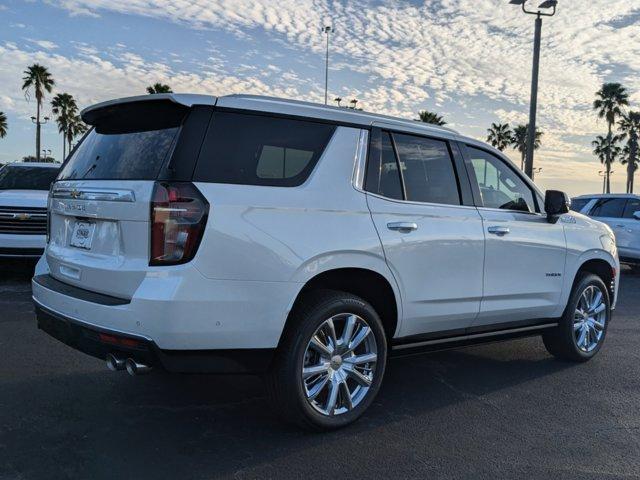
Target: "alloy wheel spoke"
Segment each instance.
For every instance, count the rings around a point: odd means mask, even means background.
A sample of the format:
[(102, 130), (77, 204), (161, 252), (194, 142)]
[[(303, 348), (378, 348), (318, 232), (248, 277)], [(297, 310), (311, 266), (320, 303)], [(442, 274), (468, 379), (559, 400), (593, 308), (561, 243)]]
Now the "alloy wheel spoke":
[(350, 357), (345, 358), (344, 361), (349, 363), (353, 365), (360, 365), (366, 363), (371, 363), (377, 361), (377, 354), (373, 353), (367, 353), (369, 354), (358, 355)]
[(577, 340), (577, 343), (579, 347), (583, 347), (585, 345), (586, 337), (586, 330), (583, 325)]
[(348, 346), (352, 338), (354, 330), (356, 326), (357, 322), (357, 318), (355, 315), (351, 315), (346, 319), (344, 330), (341, 339), (341, 344)]
[(593, 319), (592, 322), (592, 324), (595, 330), (600, 332), (604, 330), (604, 323), (599, 321), (595, 319)]
[(329, 383), (329, 391), (326, 408), (326, 412), (330, 415), (334, 415), (339, 391), (339, 385), (336, 379), (332, 378)]
[(334, 324), (333, 319), (330, 319), (325, 322), (326, 328), (328, 332), (328, 339), (332, 344), (332, 349), (335, 350), (338, 344), (338, 342)]
[(309, 391), (307, 398), (310, 400), (314, 400), (323, 390), (328, 384), (330, 379), (330, 375), (328, 373), (322, 377)]
[(596, 315), (602, 312), (606, 309), (606, 305), (603, 303), (601, 303), (597, 305), (590, 311), (591, 316), (592, 315)]
[(344, 380), (340, 382), (341, 399), (342, 398), (344, 403), (348, 410), (352, 410), (353, 408), (353, 400), (347, 384), (346, 380)]
[(317, 334), (312, 337), (309, 346), (311, 347), (321, 354), (328, 358), (332, 356), (333, 352), (333, 348), (331, 348), (324, 343)]
[(371, 332), (371, 328), (366, 325), (362, 325), (362, 326), (348, 346), (348, 350), (344, 354), (349, 353), (357, 348), (366, 338)]
[(367, 387), (371, 386), (372, 381), (364, 375), (354, 367), (345, 368), (345, 370), (349, 376), (362, 386)]
[(593, 297), (592, 301), (590, 305), (590, 311), (592, 311), (602, 303), (602, 294), (599, 289), (597, 290)]
[(583, 326), (583, 322), (581, 318), (579, 321), (575, 321), (574, 324), (574, 331), (579, 331)]
[(324, 363), (316, 365), (303, 368), (303, 379), (307, 379), (315, 375), (328, 372), (329, 368), (329, 363)]

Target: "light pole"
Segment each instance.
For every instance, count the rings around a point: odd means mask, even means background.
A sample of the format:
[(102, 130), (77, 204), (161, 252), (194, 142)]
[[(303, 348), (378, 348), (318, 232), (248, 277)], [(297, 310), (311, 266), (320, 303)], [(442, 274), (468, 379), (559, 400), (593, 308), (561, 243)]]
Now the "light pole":
[[(555, 15), (557, 6), (557, 0), (544, 0), (538, 7), (537, 11), (528, 10), (526, 7), (527, 0), (510, 0), (509, 4), (520, 5), (523, 12), (527, 14), (536, 15), (535, 26), (532, 75), (530, 107), (525, 166), (525, 173), (531, 178), (533, 178), (533, 167), (536, 125), (537, 99), (539, 68), (541, 38), (542, 16), (551, 16)], [(548, 12), (549, 8), (553, 11)]]
[(322, 32), (326, 34), (326, 45), (325, 68), (325, 89), (324, 102), (326, 106), (328, 102), (328, 79), (329, 57), (329, 52), (330, 34), (333, 30), (331, 26), (326, 26), (322, 28)]
[(44, 116), (44, 121), (39, 121), (38, 117), (33, 116), (32, 118), (31, 116), (32, 123), (36, 124), (37, 132), (36, 136), (37, 140), (36, 151), (36, 161), (40, 162), (40, 135), (41, 125), (45, 124), (49, 121), (49, 117)]
[[(600, 170), (598, 173), (599, 176), (603, 177), (603, 192), (601, 193), (605, 194), (606, 193), (606, 189), (607, 171), (605, 170)], [(609, 171), (609, 177), (613, 175), (614, 173), (614, 171)]]

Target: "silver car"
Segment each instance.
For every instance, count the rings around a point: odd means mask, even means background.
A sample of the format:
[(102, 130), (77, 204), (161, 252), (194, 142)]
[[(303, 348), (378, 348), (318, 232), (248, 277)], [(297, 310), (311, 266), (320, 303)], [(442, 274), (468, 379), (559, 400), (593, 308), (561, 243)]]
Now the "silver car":
[(629, 265), (636, 271), (640, 271), (640, 196), (632, 194), (595, 194), (580, 196), (572, 199), (572, 210), (582, 213), (609, 225), (614, 231), (619, 252), (620, 261)]

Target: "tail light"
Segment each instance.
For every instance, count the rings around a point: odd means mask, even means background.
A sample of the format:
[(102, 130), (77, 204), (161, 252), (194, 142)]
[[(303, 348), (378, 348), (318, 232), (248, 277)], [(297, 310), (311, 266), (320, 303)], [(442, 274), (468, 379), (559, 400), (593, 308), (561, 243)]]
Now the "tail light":
[(195, 255), (204, 232), (209, 208), (208, 202), (192, 183), (169, 183), (164, 182), (155, 184), (151, 204), (151, 238), (150, 265), (174, 265), (189, 262)]

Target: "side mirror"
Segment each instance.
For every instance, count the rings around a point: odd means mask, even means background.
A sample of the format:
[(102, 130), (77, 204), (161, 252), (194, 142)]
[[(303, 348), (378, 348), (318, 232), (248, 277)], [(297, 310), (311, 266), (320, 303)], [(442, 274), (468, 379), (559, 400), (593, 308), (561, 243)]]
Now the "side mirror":
[(633, 217), (637, 220), (640, 220), (640, 211), (637, 211), (633, 213)]
[(545, 196), (545, 209), (548, 221), (555, 223), (558, 216), (569, 212), (570, 200), (566, 193), (555, 190), (547, 190)]

